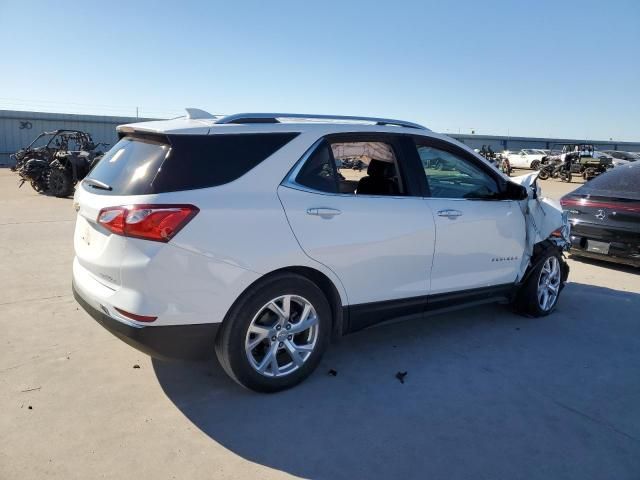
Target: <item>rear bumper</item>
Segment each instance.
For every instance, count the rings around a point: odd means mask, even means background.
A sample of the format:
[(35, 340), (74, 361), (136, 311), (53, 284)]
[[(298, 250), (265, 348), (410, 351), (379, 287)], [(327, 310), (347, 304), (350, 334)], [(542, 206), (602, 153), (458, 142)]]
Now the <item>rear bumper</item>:
[(211, 358), (214, 351), (214, 343), (220, 323), (192, 324), (184, 325), (146, 326), (129, 325), (113, 318), (89, 304), (81, 295), (73, 282), (73, 293), (76, 300), (90, 316), (112, 334), (131, 346), (152, 357), (162, 359), (193, 360)]
[[(583, 224), (572, 225), (571, 234), (571, 245), (570, 254), (636, 266), (640, 266), (640, 235), (635, 233), (607, 226), (598, 227), (594, 226), (587, 226)], [(587, 248), (589, 240), (593, 240), (607, 243), (609, 246), (608, 254), (599, 253), (594, 251), (589, 251)]]

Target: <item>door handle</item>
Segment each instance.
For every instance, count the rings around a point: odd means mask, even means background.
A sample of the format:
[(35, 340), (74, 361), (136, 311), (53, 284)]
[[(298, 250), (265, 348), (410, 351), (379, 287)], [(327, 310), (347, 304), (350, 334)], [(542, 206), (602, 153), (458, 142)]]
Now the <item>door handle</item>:
[(312, 215), (319, 216), (325, 218), (329, 218), (338, 215), (342, 213), (341, 211), (337, 209), (320, 207), (321, 208), (311, 208), (307, 209), (307, 214)]
[(442, 210), (438, 210), (437, 215), (443, 217), (454, 218), (462, 216), (463, 214), (461, 211), (452, 209), (446, 209)]

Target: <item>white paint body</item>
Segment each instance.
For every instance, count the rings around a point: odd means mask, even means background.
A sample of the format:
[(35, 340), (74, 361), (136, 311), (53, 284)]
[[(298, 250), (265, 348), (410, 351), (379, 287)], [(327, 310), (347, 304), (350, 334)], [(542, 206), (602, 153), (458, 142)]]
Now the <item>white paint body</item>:
[[(140, 315), (157, 316), (154, 326), (221, 322), (237, 298), (255, 281), (273, 271), (289, 267), (307, 267), (326, 275), (336, 288), (343, 306), (511, 283), (520, 278), (532, 247), (526, 211), (529, 201), (482, 201), (408, 197), (385, 197), (310, 193), (281, 184), (309, 147), (326, 134), (341, 132), (390, 132), (439, 138), (471, 150), (450, 138), (427, 130), (398, 127), (326, 123), (270, 124), (215, 125), (211, 119), (178, 119), (134, 125), (137, 131), (200, 134), (300, 131), (296, 138), (240, 178), (223, 186), (152, 195), (126, 196), (97, 195), (78, 185), (74, 201), (79, 210), (74, 238), (75, 254), (72, 277), (79, 294), (91, 305), (132, 326), (138, 323), (119, 314), (115, 307)], [(195, 204), (201, 211), (167, 244), (112, 235), (95, 222), (101, 208), (135, 203)], [(309, 208), (333, 208), (342, 213), (328, 218), (306, 214)], [(454, 208), (463, 214), (457, 218), (440, 217), (438, 211)], [(547, 224), (559, 228), (560, 209), (554, 219), (548, 218)], [(517, 260), (492, 261), (512, 257)]]
[(506, 154), (507, 157), (510, 163), (511, 167), (520, 168), (530, 169), (535, 162), (540, 163), (545, 154), (532, 153), (524, 149), (516, 152), (510, 152)]

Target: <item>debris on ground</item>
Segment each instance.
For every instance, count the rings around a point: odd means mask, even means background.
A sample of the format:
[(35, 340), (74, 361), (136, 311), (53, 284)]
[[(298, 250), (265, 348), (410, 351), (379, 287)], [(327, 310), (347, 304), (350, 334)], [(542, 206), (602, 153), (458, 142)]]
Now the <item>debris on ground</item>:
[(405, 382), (404, 380), (408, 372), (406, 371), (402, 372), (397, 372), (395, 376), (400, 382), (400, 383), (404, 384)]
[(30, 410), (32, 410), (33, 409), (31, 405), (29, 405), (28, 408)]
[(133, 367), (135, 369), (139, 369), (141, 368), (140, 365), (136, 364), (134, 364)]
[(34, 391), (40, 390), (43, 387), (39, 386), (37, 387), (31, 388), (23, 390), (20, 391), (23, 393)]
[(335, 377), (336, 375), (337, 377), (337, 371), (333, 369), (330, 369), (328, 372), (328, 374)]

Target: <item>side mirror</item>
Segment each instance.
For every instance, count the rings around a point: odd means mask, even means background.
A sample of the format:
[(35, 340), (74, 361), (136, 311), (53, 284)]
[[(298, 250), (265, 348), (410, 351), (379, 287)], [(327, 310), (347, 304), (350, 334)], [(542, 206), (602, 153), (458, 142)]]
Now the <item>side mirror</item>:
[(502, 194), (503, 198), (507, 200), (523, 200), (528, 198), (528, 194), (527, 189), (523, 186), (513, 182), (507, 181), (504, 186)]

